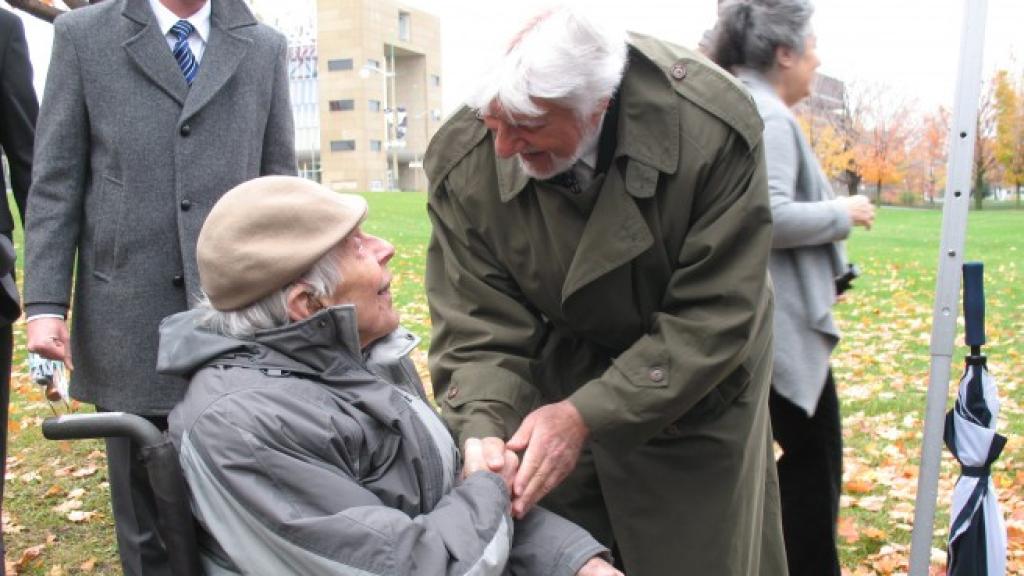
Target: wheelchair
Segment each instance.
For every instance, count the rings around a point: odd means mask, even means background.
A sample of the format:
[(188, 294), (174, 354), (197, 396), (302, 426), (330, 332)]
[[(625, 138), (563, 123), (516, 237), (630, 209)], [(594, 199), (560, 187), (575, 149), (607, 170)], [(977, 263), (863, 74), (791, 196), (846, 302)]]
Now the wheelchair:
[(47, 418), (42, 425), (42, 433), (47, 439), (54, 440), (118, 437), (128, 438), (138, 446), (147, 467), (150, 482), (157, 501), (157, 528), (167, 550), (171, 570), (174, 576), (201, 576), (195, 521), (192, 514), (186, 485), (175, 448), (169, 438), (150, 422), (133, 414), (111, 412), (107, 413), (69, 415)]

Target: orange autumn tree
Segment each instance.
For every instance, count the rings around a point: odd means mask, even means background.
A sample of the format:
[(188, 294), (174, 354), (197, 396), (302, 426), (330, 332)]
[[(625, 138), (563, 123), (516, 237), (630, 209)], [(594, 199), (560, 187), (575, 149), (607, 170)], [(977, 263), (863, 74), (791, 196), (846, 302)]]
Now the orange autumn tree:
[(814, 153), (827, 177), (831, 180), (836, 180), (843, 176), (851, 161), (853, 152), (837, 129), (829, 122), (816, 122), (807, 114), (801, 114), (798, 118), (801, 129), (807, 137)]
[(998, 70), (994, 79), (995, 125), (996, 123), (994, 151), (995, 158), (1002, 168), (1004, 181), (1015, 188), (1017, 209), (1021, 207), (1022, 186), (1024, 186), (1024, 76), (1013, 78), (1007, 70)]
[(859, 141), (853, 152), (856, 163), (860, 168), (864, 181), (875, 186), (875, 202), (881, 202), (882, 186), (902, 182), (905, 176), (908, 160), (908, 145), (915, 132), (915, 127), (909, 103), (893, 94), (888, 88), (882, 85), (866, 87), (862, 96), (862, 128)]
[(946, 108), (940, 107), (933, 113), (925, 115), (922, 119), (918, 135), (910, 150), (910, 165), (907, 176), (908, 190), (919, 191), (924, 200), (934, 204), (935, 198), (941, 196), (945, 185), (948, 155), (947, 142), (950, 125), (950, 114)]

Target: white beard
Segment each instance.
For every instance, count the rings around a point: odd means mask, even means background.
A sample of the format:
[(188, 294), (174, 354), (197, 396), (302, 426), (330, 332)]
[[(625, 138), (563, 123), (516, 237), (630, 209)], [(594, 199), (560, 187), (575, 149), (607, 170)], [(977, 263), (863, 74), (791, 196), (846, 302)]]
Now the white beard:
[(545, 180), (569, 170), (582, 156), (585, 150), (589, 149), (600, 136), (599, 130), (600, 122), (595, 126), (585, 126), (579, 143), (571, 156), (567, 157), (561, 157), (549, 154), (552, 160), (551, 168), (543, 171), (536, 170), (523, 160), (522, 156), (517, 154), (517, 159), (520, 166), (527, 175), (534, 179)]

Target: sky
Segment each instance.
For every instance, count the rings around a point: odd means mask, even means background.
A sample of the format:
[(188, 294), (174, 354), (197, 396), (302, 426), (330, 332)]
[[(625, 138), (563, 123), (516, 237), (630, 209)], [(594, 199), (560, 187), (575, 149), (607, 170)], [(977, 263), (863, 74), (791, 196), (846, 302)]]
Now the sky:
[[(813, 24), (817, 37), (817, 51), (822, 63), (820, 71), (854, 84), (884, 84), (925, 113), (953, 103), (965, 0), (817, 0)], [(398, 0), (402, 3), (436, 14), (441, 18), (443, 95), (445, 113), (457, 107), (471, 91), (478, 74), (503, 47), (507, 39), (530, 16), (549, 4), (551, 0)], [(695, 46), (705, 30), (714, 25), (717, 0), (591, 0), (583, 3), (595, 18), (687, 46)], [(990, 77), (996, 68), (1024, 69), (1024, 0), (988, 0), (983, 77)], [(36, 88), (41, 93), (53, 35), (49, 24), (23, 14), (36, 74)], [(261, 16), (284, 24), (300, 22), (311, 10), (314, 0), (254, 0)]]

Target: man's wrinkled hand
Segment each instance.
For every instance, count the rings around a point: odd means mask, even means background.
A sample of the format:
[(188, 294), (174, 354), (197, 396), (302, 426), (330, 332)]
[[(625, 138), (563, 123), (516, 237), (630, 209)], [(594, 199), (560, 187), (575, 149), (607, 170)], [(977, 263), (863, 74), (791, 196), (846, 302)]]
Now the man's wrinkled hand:
[(44, 317), (35, 319), (27, 323), (27, 347), (29, 351), (48, 359), (62, 361), (69, 369), (73, 370), (69, 333), (66, 323), (62, 318)]
[(561, 483), (574, 468), (589, 432), (578, 410), (568, 400), (541, 407), (528, 415), (506, 446), (517, 453), (525, 450), (515, 481), (512, 511), (514, 517), (520, 519), (542, 498)]
[(624, 576), (624, 574), (615, 568), (601, 557), (595, 556), (588, 561), (577, 573), (576, 576)]
[(474, 472), (483, 471), (489, 471), (499, 474), (505, 482), (510, 494), (513, 490), (513, 485), (519, 462), (518, 455), (510, 450), (506, 449), (504, 441), (496, 437), (480, 438), (470, 438), (466, 441), (463, 452), (463, 478), (467, 477)]

